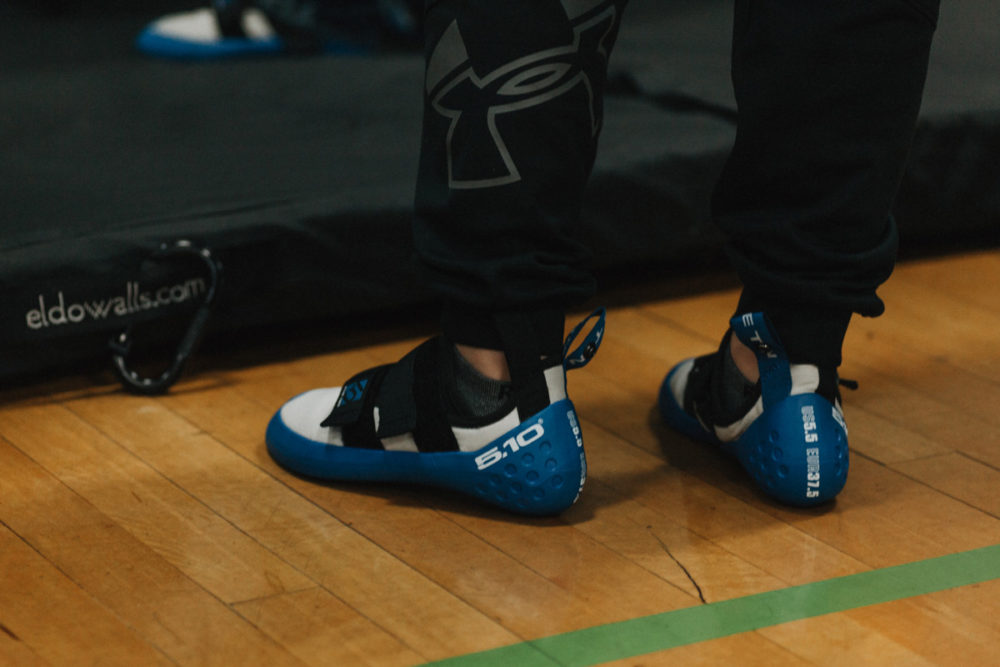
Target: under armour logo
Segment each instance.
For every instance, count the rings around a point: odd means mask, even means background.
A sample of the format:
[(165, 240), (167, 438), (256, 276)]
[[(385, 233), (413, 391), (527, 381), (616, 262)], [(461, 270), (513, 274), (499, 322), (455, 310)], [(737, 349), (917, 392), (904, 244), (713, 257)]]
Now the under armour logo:
[[(454, 189), (469, 189), (495, 187), (522, 180), (520, 170), (497, 126), (498, 116), (538, 106), (581, 87), (589, 102), (592, 135), (596, 136), (601, 124), (590, 77), (581, 67), (579, 54), (582, 47), (607, 57), (607, 41), (614, 29), (619, 15), (613, 3), (596, 0), (563, 0), (569, 17), (575, 23), (572, 43), (526, 55), (487, 73), (476, 73), (471, 62), (457, 23), (453, 22), (438, 42), (428, 62), (426, 86), (432, 108), (450, 121), (446, 141), (449, 186)], [(479, 139), (486, 145), (493, 144), (496, 148), (492, 155), (477, 155), (476, 165), (455, 163), (452, 143), (456, 135), (466, 141)]]

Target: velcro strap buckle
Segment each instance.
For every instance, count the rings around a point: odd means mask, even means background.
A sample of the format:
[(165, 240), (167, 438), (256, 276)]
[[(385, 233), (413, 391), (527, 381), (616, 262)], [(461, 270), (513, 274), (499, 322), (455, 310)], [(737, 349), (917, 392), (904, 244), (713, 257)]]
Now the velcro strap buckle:
[(341, 427), (358, 422), (370, 401), (366, 400), (376, 390), (383, 376), (387, 373), (389, 366), (379, 366), (359, 373), (348, 380), (343, 386), (333, 409), (329, 416), (322, 422), (320, 426), (328, 427), (332, 426)]
[[(436, 339), (432, 339), (413, 350), (396, 363), (369, 369), (354, 376), (343, 386), (331, 414), (320, 424), (325, 427), (342, 427), (356, 424), (365, 420), (367, 414), (373, 415), (370, 426), (374, 428), (374, 435), (379, 438), (387, 438), (414, 432), (417, 424), (417, 408), (414, 393), (414, 377), (416, 364), (426, 365), (435, 352)], [(426, 368), (421, 370), (425, 373), (433, 372)]]
[(242, 38), (246, 36), (242, 26), (242, 19), (245, 8), (243, 0), (212, 0), (211, 7), (213, 11), (222, 37), (227, 38)]
[(388, 438), (412, 432), (416, 429), (417, 411), (414, 395), (414, 367), (417, 356), (426, 345), (425, 343), (409, 353), (398, 362), (388, 368), (378, 399), (379, 418), (376, 422), (376, 435), (380, 438)]

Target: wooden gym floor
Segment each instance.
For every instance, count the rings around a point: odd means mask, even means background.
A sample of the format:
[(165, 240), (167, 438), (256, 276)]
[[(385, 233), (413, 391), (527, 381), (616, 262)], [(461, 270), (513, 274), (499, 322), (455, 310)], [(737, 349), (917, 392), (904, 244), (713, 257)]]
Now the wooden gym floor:
[(570, 374), (570, 389), (583, 423), (592, 474), (580, 502), (558, 519), (522, 520), (445, 493), (416, 488), (318, 484), (284, 473), (267, 456), (262, 435), (269, 416), (288, 397), (313, 386), (334, 384), (363, 367), (396, 359), (416, 341), (396, 340), (266, 364), (209, 368), (191, 376), (163, 398), (125, 396), (106, 378), (84, 378), (0, 395), (0, 664), (410, 665), (457, 656), (456, 665), (597, 662), (619, 665), (996, 664), (1000, 650), (1000, 558), (1000, 442), (1000, 250), (903, 263), (881, 292), (890, 310), (879, 320), (856, 319), (848, 335), (842, 374), (861, 383), (844, 398), (853, 452), (849, 484), (834, 505), (811, 511), (784, 509), (759, 496), (734, 462), (662, 428), (653, 408), (659, 383), (674, 361), (713, 349), (736, 299), (735, 290), (616, 306), (610, 312), (606, 341), (591, 366)]

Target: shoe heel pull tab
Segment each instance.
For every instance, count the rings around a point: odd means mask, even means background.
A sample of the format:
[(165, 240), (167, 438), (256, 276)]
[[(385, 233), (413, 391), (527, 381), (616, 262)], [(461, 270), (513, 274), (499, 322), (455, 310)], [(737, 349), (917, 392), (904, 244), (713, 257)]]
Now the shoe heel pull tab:
[[(596, 309), (577, 325), (566, 338), (563, 350), (563, 364), (566, 371), (586, 366), (595, 355), (604, 337), (606, 318), (606, 309), (602, 307)], [(594, 318), (598, 319), (579, 345), (570, 352), (570, 347), (588, 322)]]
[(753, 350), (756, 356), (761, 379), (761, 390), (765, 409), (789, 396), (792, 388), (791, 370), (785, 351), (777, 335), (773, 332), (765, 315), (761, 312), (738, 315), (730, 321), (733, 331), (742, 342)]

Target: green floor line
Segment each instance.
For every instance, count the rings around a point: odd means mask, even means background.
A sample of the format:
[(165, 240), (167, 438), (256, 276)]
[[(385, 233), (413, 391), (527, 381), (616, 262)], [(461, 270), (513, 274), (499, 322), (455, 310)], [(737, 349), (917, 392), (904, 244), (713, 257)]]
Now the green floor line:
[(778, 590), (560, 634), (486, 651), (454, 657), (430, 664), (442, 667), (551, 666), (582, 667), (668, 649), (816, 616), (907, 598), (1000, 578), (1000, 545), (988, 547)]

